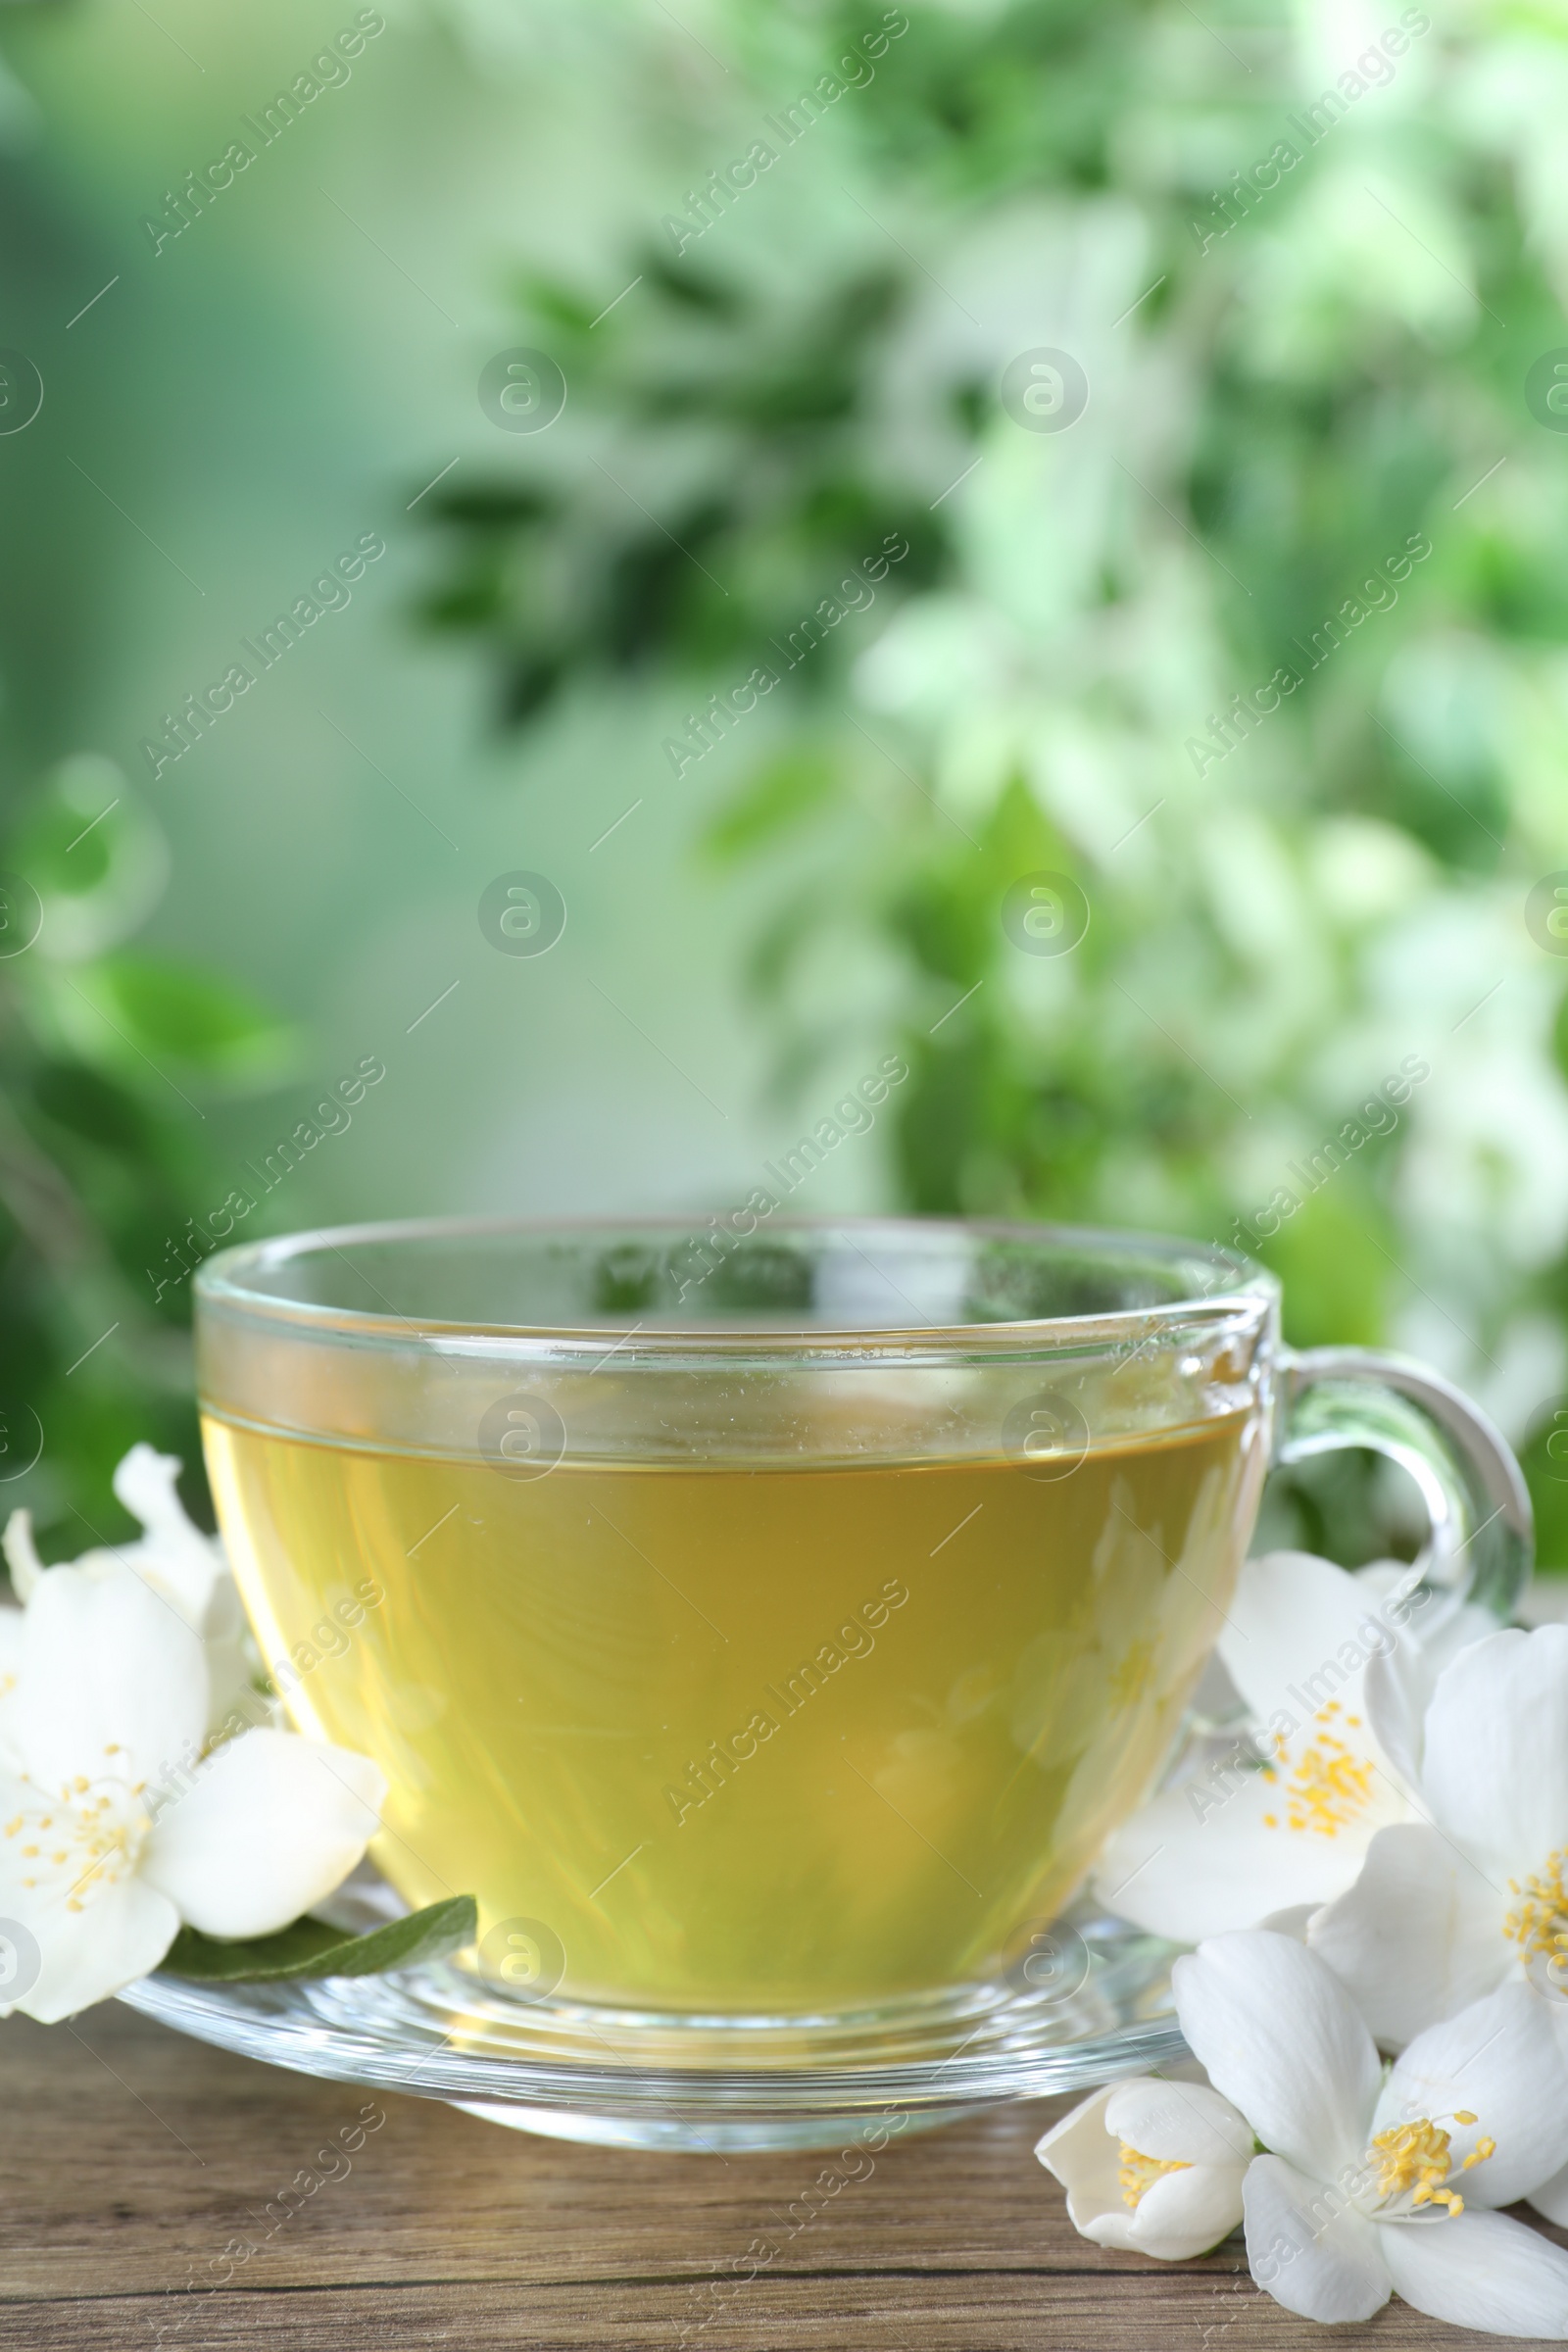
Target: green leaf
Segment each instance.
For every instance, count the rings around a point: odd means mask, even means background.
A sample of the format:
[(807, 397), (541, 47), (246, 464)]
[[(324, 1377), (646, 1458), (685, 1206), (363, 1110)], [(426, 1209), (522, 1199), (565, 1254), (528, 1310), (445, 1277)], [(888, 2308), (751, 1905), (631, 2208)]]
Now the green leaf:
[(294, 1042), (287, 1026), (246, 990), (214, 972), (137, 952), (122, 952), (77, 972), (71, 991), (59, 993), (55, 1012), (81, 1054), (144, 1079), (149, 1058), (158, 1071), (172, 1064), (183, 1073), (229, 1086), (261, 1085), (284, 1071)]
[(1323, 1191), (1311, 1194), (1257, 1253), (1284, 1284), (1283, 1320), (1288, 1344), (1298, 1348), (1345, 1344), (1375, 1348), (1385, 1342), (1389, 1270), (1397, 1236), (1389, 1229), (1386, 1211), (1362, 1179), (1348, 1172), (1338, 1173)]
[(554, 497), (534, 485), (496, 480), (441, 492), (432, 502), (431, 512), (438, 520), (458, 526), (469, 526), (478, 531), (504, 531), (514, 526), (535, 523), (554, 516), (558, 503)]
[(646, 282), (678, 306), (711, 316), (727, 318), (738, 316), (745, 308), (745, 296), (736, 284), (700, 270), (690, 265), (676, 267), (661, 249), (647, 245), (638, 256)]
[(379, 1974), (440, 1958), (473, 1941), (478, 1929), (475, 1898), (466, 1895), (444, 1900), (368, 1933), (355, 1936), (307, 1915), (271, 1936), (252, 1940), (223, 1941), (182, 1927), (162, 1963), (161, 1972), (198, 1983), (274, 1982)]
[(733, 798), (709, 826), (701, 846), (715, 863), (728, 863), (755, 851), (797, 826), (831, 800), (840, 778), (832, 755), (812, 745), (801, 745), (767, 760), (751, 774), (741, 792)]
[(1537, 1543), (1537, 1566), (1540, 1573), (1558, 1576), (1568, 1573), (1568, 1414), (1554, 1398), (1538, 1412), (1534, 1425), (1519, 1446), (1519, 1456), (1535, 1508)]
[(111, 950), (136, 930), (158, 901), (169, 872), (169, 854), (161, 829), (136, 797), (122, 771), (107, 759), (85, 753), (64, 760), (28, 808), (7, 851), (6, 865), (25, 875), (43, 903), (42, 953), (52, 960), (73, 965)]
[(530, 271), (521, 271), (514, 278), (515, 290), (522, 304), (544, 322), (571, 333), (587, 333), (595, 322), (596, 310), (602, 307), (588, 301), (560, 280)]
[(1564, 1077), (1568, 1079), (1568, 992), (1565, 992), (1556, 1011), (1550, 1037), (1550, 1049), (1558, 1069)]

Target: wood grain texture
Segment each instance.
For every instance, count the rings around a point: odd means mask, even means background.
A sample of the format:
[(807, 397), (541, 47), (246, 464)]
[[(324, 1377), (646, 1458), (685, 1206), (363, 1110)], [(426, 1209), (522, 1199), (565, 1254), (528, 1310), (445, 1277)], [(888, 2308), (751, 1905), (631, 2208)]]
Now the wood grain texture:
[[(382, 2119), (354, 2153), (324, 2164), (317, 2152), (356, 2136), (368, 2092), (269, 2069), (190, 2041), (111, 2003), (63, 2028), (13, 2018), (0, 2027), (0, 2345), (26, 2352), (396, 2352), (449, 2344), (468, 2352), (699, 2345), (703, 2352), (1299, 2352), (1326, 2344), (1474, 2352), (1498, 2340), (1445, 2330), (1394, 2303), (1369, 2327), (1324, 2334), (1257, 2294), (1234, 2245), (1199, 2263), (1160, 2267), (1094, 2249), (1070, 2230), (1056, 2186), (1032, 2159), (1032, 2142), (1062, 2103), (1020, 2105), (887, 2150), (792, 2236), (783, 2218), (827, 2161), (810, 2153), (723, 2159), (602, 2151), (508, 2132), (434, 2102), (383, 2094), (370, 2103)], [(265, 2212), (301, 2171), (336, 2171), (281, 2225)], [(726, 2294), (721, 2275), (758, 2238), (781, 2247), (776, 2260)]]

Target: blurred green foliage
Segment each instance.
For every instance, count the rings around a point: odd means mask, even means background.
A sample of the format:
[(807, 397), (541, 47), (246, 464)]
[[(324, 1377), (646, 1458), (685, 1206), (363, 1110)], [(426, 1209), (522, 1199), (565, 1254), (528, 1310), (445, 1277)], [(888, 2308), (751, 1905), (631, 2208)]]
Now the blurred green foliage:
[[(898, 1184), (912, 1208), (1253, 1233), (1285, 1281), (1291, 1338), (1394, 1343), (1440, 1359), (1527, 1433), (1562, 1388), (1568, 1269), (1568, 970), (1523, 922), (1531, 885), (1568, 860), (1568, 443), (1524, 397), (1531, 364), (1567, 338), (1568, 222), (1556, 198), (1568, 24), (1555, 8), (1356, 16), (1325, 6), (1195, 15), (1177, 0), (913, 7), (867, 77), (848, 60), (872, 12), (736, 5), (710, 18), (725, 34), (725, 132), (691, 102), (683, 140), (697, 191), (651, 230), (629, 207), (621, 298), (528, 271), (518, 280), (518, 339), (548, 351), (570, 385), (566, 417), (436, 510), (445, 544), (424, 617), (484, 648), (503, 724), (541, 726), (567, 697), (612, 689), (694, 710), (768, 663), (779, 685), (712, 750), (732, 783), (705, 850), (724, 869), (766, 858), (776, 895), (745, 978), (773, 1024), (786, 1087), (867, 1026), (896, 1026), (914, 1076), (901, 1097)], [(1040, 869), (1071, 876), (1093, 915), (1072, 955), (1023, 954), (1001, 922), (1008, 887)], [(1090, 404), (1068, 430), (1039, 432), (1000, 393), (1009, 360), (1063, 348), (1088, 371)], [(786, 634), (891, 529), (910, 547), (875, 603), (792, 664)], [(1408, 1056), (1430, 1074), (1315, 1190), (1289, 1178)], [(1568, 1567), (1568, 1494), (1544, 1471), (1544, 1440), (1529, 1446), (1548, 1559)], [(774, 202), (710, 176), (752, 136), (773, 143)], [(786, 145), (779, 108), (815, 85), (822, 119)]]
[(142, 954), (123, 944), (150, 912), (165, 886), (168, 858), (161, 833), (122, 773), (107, 760), (83, 756), (63, 762), (18, 799), (0, 892), (0, 1511), (25, 1494), (50, 1553), (73, 1555), (126, 1526), (109, 1486), (114, 1465), (138, 1438), (179, 1452), (195, 1473), (189, 1491), (200, 1497), (199, 1447), (190, 1385), (186, 1265), (199, 1257), (187, 1205), (217, 1174), (200, 1141), (200, 1100), (275, 1075), (289, 1043), (273, 1016), (223, 976)]

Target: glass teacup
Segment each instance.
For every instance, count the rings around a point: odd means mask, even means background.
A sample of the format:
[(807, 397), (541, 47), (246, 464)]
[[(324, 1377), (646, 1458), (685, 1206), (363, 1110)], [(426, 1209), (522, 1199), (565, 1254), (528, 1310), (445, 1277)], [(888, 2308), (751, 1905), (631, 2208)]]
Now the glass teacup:
[(1286, 1358), (1271, 1277), (1227, 1250), (1164, 1239), (995, 1224), (774, 1222), (749, 1236), (664, 1224), (415, 1224), (307, 1235), (223, 1252), (199, 1277), (199, 1375), (208, 1458), (222, 1527), (264, 1655), (300, 1728), (373, 1755), (392, 1786), (375, 1859), (409, 1903), (476, 1895), (480, 1964), (497, 1984), (666, 2026), (817, 2025), (969, 1998), (1007, 1976), (1159, 1774), (1225, 1614), (1271, 1460), (1330, 1446), (1378, 1446), (1418, 1476), (1434, 1525), (1424, 1572), (1437, 1589), (1505, 1610), (1523, 1573), (1529, 1522), (1510, 1456), (1479, 1414), (1433, 1375), (1351, 1350)]

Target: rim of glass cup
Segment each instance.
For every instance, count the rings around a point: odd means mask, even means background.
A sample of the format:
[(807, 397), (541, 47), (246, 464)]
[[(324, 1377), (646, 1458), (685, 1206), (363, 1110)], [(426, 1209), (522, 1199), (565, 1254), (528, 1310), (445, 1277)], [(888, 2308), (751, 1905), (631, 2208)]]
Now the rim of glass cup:
[(310, 1255), (338, 1254), (360, 1245), (497, 1238), (580, 1240), (660, 1237), (672, 1246), (705, 1241), (710, 1225), (669, 1215), (564, 1217), (419, 1218), (313, 1229), (223, 1249), (200, 1265), (193, 1284), (204, 1311), (297, 1327), (304, 1334), (395, 1345), (420, 1341), (447, 1352), (474, 1351), (561, 1363), (603, 1361), (612, 1348), (618, 1361), (646, 1362), (743, 1357), (767, 1361), (974, 1360), (977, 1355), (1177, 1339), (1225, 1327), (1255, 1328), (1279, 1299), (1280, 1284), (1258, 1261), (1223, 1244), (1135, 1230), (1022, 1221), (910, 1216), (774, 1216), (736, 1243), (786, 1236), (888, 1236), (934, 1250), (988, 1241), (1154, 1262), (1192, 1278), (1185, 1294), (1149, 1304), (1069, 1315), (944, 1323), (919, 1319), (917, 1307), (908, 1322), (830, 1325), (662, 1320), (655, 1326), (610, 1316), (574, 1324), (495, 1322), (402, 1312), (388, 1301), (384, 1312), (289, 1298), (262, 1286), (270, 1270)]

